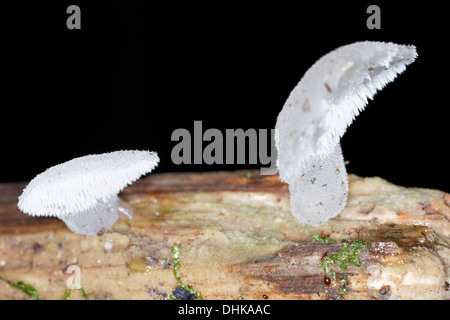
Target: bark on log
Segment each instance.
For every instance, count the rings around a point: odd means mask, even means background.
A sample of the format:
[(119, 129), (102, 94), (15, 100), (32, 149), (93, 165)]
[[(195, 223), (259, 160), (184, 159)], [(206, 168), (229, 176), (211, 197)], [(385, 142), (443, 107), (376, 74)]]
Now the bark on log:
[[(290, 215), (288, 187), (275, 176), (261, 176), (255, 171), (238, 171), (210, 173), (153, 174), (137, 182), (119, 195), (136, 207), (133, 219), (122, 217), (111, 230), (94, 237), (79, 236), (69, 231), (61, 221), (51, 218), (36, 218), (22, 214), (17, 207), (17, 199), (26, 183), (0, 184), (0, 278), (0, 299), (24, 299), (30, 297), (9, 284), (20, 281), (32, 285), (44, 299), (60, 299), (66, 289), (66, 282), (70, 275), (65, 272), (68, 266), (77, 265), (81, 272), (81, 283), (92, 299), (167, 299), (178, 285), (172, 270), (171, 248), (176, 243), (181, 250), (179, 275), (185, 284), (190, 284), (207, 299), (449, 299), (450, 266), (450, 194), (435, 190), (399, 187), (379, 178), (361, 178), (350, 174), (349, 203), (339, 216), (318, 227), (301, 225)], [(357, 257), (363, 266), (350, 265), (344, 270), (337, 265), (329, 264), (336, 275), (328, 285), (320, 265), (324, 258), (342, 251), (342, 244), (357, 239), (370, 242)], [(311, 237), (315, 233), (332, 238), (337, 243), (319, 243)], [(69, 299), (82, 298), (81, 292), (74, 291)]]

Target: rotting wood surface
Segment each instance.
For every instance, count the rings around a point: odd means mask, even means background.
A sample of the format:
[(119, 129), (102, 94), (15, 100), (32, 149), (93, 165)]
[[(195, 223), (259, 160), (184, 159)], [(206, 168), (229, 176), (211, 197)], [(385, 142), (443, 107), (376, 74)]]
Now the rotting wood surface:
[[(257, 171), (234, 171), (236, 172), (152, 174), (125, 189), (119, 196), (136, 207), (133, 219), (122, 217), (111, 230), (94, 237), (79, 236), (69, 231), (61, 221), (51, 218), (35, 218), (21, 213), (17, 207), (17, 199), (26, 183), (0, 184), (0, 277), (13, 282), (22, 281), (33, 286), (42, 298), (59, 300), (66, 289), (66, 282), (70, 275), (65, 272), (70, 264), (80, 267), (81, 284), (90, 294), (90, 299), (167, 299), (178, 284), (172, 269), (171, 248), (175, 243), (181, 250), (179, 275), (185, 284), (189, 284), (201, 293), (204, 299), (449, 299), (450, 225), (450, 194), (435, 190), (399, 187), (379, 178), (361, 178), (350, 174), (349, 199), (346, 207), (339, 216), (320, 226), (315, 227), (299, 224), (290, 213), (288, 186), (280, 182), (279, 176), (260, 176)], [(350, 265), (344, 270), (335, 265), (330, 265), (337, 277), (326, 280), (320, 265), (324, 256), (330, 256), (342, 251), (342, 243), (350, 243), (354, 238), (370, 242), (358, 256), (363, 266)], [(0, 279), (0, 299), (25, 299), (30, 297)], [(334, 239), (336, 243), (319, 243), (311, 237), (314, 233)], [(81, 293), (75, 290), (69, 299), (83, 299)]]

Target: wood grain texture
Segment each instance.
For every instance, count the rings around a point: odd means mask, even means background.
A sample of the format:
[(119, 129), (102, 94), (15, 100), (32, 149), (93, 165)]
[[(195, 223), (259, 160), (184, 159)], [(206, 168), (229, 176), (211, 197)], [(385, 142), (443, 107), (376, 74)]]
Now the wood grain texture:
[[(122, 217), (111, 230), (94, 237), (79, 236), (69, 231), (61, 221), (51, 218), (35, 218), (22, 214), (17, 208), (17, 199), (26, 183), (0, 184), (0, 276), (13, 282), (22, 281), (33, 285), (43, 298), (58, 299), (63, 295), (69, 274), (64, 273), (69, 265), (80, 266), (82, 286), (91, 294), (90, 299), (167, 299), (178, 284), (172, 272), (171, 247), (175, 243), (181, 248), (181, 266), (179, 273), (184, 282), (201, 292), (206, 299), (449, 299), (450, 225), (450, 194), (435, 190), (399, 187), (379, 178), (361, 178), (350, 174), (349, 201), (339, 216), (318, 227), (302, 225), (290, 215), (288, 186), (279, 181), (278, 176), (260, 176), (258, 171), (233, 172), (158, 174), (152, 174), (125, 189), (120, 196), (136, 208), (133, 219)], [(337, 277), (327, 285), (320, 264), (324, 256), (342, 251), (342, 244), (354, 239), (370, 241), (360, 255), (361, 267), (351, 265), (345, 270), (332, 265)], [(0, 299), (24, 299), (28, 296), (0, 280)], [(335, 239), (336, 243), (320, 244), (311, 237), (315, 233)], [(83, 298), (78, 291), (69, 296), (74, 299)]]

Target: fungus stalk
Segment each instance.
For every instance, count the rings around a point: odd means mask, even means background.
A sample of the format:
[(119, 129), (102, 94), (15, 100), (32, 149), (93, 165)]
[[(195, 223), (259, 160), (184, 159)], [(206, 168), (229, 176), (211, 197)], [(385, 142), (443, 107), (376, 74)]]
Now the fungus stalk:
[(355, 43), (341, 47), (329, 53), (317, 61), (306, 73), (291, 93), (277, 119), (275, 139), (278, 151), (277, 164), (281, 180), (289, 184), (291, 209), (293, 214), (300, 222), (313, 225), (318, 225), (337, 215), (346, 206), (348, 190), (348, 181), (340, 141), (347, 128), (376, 92), (395, 79), (397, 75), (404, 71), (407, 65), (413, 62), (417, 56), (415, 47), (388, 43), (367, 41)]

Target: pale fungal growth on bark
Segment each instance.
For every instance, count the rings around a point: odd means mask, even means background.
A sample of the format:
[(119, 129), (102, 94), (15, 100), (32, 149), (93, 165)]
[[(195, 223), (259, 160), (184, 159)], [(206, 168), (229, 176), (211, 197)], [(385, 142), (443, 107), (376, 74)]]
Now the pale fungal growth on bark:
[(404, 71), (407, 65), (413, 62), (417, 56), (415, 47), (388, 43), (367, 41), (355, 43), (338, 48), (319, 59), (306, 73), (291, 93), (277, 119), (276, 134), (278, 153), (277, 163), (281, 180), (289, 184), (291, 208), (293, 214), (300, 222), (315, 225), (320, 224), (337, 215), (346, 206), (348, 187), (347, 175), (340, 144), (340, 140), (347, 128), (376, 92), (395, 79), (397, 75)]
[(118, 151), (109, 153), (80, 157), (50, 168), (35, 177), (27, 186), (19, 198), (18, 207), (23, 212), (35, 216), (52, 216), (63, 220), (69, 229), (78, 234), (87, 235), (95, 235), (109, 229), (117, 220), (120, 212), (132, 217), (132, 207), (118, 197), (118, 193), (125, 187), (151, 171), (157, 166), (159, 159), (156, 152), (142, 151)]

